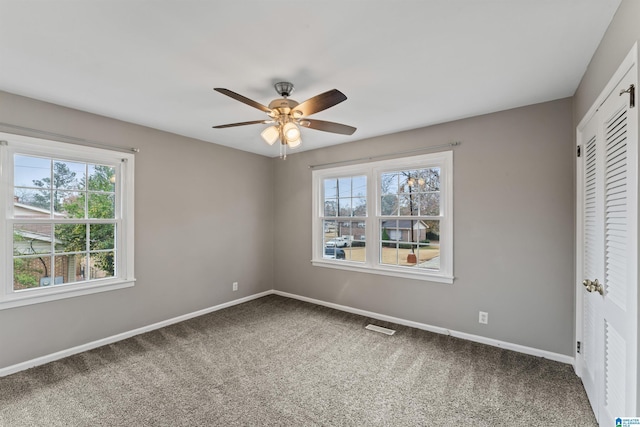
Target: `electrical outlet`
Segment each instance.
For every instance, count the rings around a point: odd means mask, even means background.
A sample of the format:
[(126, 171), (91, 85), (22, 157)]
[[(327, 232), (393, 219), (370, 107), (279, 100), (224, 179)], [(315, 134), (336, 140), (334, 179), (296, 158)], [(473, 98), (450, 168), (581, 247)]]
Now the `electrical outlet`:
[(484, 324), (488, 324), (488, 314), (489, 313), (480, 311), (479, 314), (479, 323)]
[(233, 282), (232, 286), (232, 290), (235, 291), (239, 290), (238, 289), (238, 282)]

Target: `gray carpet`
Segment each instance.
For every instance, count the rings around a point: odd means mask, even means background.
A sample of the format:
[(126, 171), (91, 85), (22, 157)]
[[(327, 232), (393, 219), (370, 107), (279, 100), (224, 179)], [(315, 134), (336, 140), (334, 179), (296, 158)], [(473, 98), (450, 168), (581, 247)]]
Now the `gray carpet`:
[[(0, 426), (442, 426), (597, 426), (580, 381), (569, 365), (397, 325), (392, 325), (323, 307), (272, 295), (15, 374), (0, 379)], [(397, 334), (390, 336), (363, 329), (369, 323), (395, 328)]]

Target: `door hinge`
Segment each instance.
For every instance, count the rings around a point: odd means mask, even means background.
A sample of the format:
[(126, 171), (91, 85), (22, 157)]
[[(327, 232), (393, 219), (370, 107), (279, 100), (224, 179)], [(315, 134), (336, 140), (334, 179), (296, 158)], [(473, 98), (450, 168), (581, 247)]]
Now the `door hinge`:
[(578, 158), (581, 157), (581, 145), (578, 145), (577, 148), (577, 156)]
[(581, 352), (581, 342), (579, 341), (577, 341), (577, 346), (576, 350), (579, 355)]

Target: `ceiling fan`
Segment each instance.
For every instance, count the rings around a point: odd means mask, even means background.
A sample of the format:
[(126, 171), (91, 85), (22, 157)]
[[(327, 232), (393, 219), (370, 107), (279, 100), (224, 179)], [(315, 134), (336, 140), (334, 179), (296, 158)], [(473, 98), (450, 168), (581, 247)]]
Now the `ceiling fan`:
[[(348, 99), (343, 93), (336, 89), (325, 92), (300, 103), (288, 98), (295, 88), (291, 82), (279, 82), (274, 85), (276, 91), (282, 98), (271, 101), (268, 107), (225, 88), (214, 88), (214, 90), (243, 103), (267, 113), (269, 119), (235, 123), (213, 126), (217, 129), (256, 124), (274, 124), (262, 131), (261, 136), (269, 145), (273, 145), (276, 141), (280, 140), (280, 156), (286, 158), (286, 147), (295, 148), (301, 144), (300, 127), (304, 127), (327, 132), (350, 135), (356, 131), (355, 127), (338, 123), (308, 118), (308, 116), (332, 107)], [(282, 152), (284, 146), (284, 157)]]

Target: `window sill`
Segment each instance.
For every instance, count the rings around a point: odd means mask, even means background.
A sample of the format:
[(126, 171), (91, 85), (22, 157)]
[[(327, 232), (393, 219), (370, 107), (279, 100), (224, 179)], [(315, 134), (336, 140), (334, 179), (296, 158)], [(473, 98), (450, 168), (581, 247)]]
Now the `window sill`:
[(72, 284), (64, 286), (60, 285), (46, 289), (38, 288), (31, 290), (27, 290), (9, 295), (0, 300), (0, 310), (35, 304), (86, 295), (104, 292), (131, 287), (135, 285), (135, 279), (112, 279), (99, 283), (89, 284)]
[(438, 274), (425, 271), (414, 272), (403, 268), (381, 267), (374, 267), (357, 263), (346, 261), (316, 260), (312, 260), (312, 265), (318, 267), (323, 267), (344, 270), (366, 273), (390, 276), (418, 280), (435, 282), (449, 284), (453, 284), (454, 277), (442, 274)]

